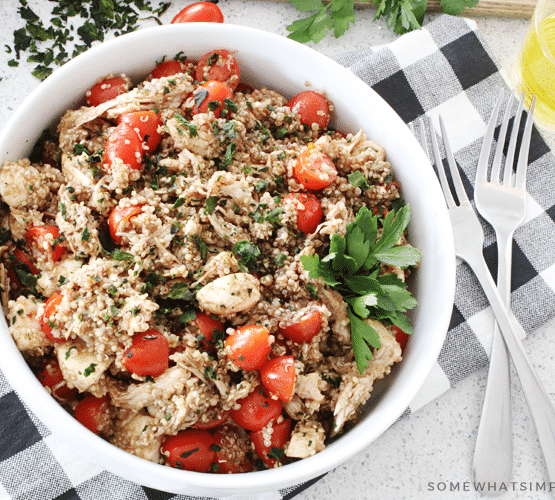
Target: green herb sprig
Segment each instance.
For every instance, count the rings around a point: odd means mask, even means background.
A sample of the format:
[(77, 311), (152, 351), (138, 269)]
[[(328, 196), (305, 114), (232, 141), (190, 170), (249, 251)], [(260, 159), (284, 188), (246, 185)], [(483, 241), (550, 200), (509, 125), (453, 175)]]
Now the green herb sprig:
[(347, 304), (350, 322), (351, 340), (356, 363), (361, 374), (366, 370), (372, 357), (372, 348), (380, 348), (379, 336), (375, 329), (363, 320), (369, 317), (397, 327), (407, 334), (412, 334), (413, 330), (406, 312), (416, 306), (416, 300), (407, 289), (407, 285), (394, 273), (383, 273), (383, 265), (404, 268), (417, 265), (422, 257), (419, 250), (409, 245), (397, 245), (408, 225), (410, 218), (410, 207), (406, 205), (397, 211), (391, 210), (382, 222), (382, 231), (379, 235), (379, 219), (365, 207), (359, 210), (354, 221), (348, 225), (345, 236), (334, 234), (331, 238), (328, 254), (322, 258), (317, 254), (302, 256), (300, 260), (312, 279), (321, 278), (325, 284), (341, 294)]

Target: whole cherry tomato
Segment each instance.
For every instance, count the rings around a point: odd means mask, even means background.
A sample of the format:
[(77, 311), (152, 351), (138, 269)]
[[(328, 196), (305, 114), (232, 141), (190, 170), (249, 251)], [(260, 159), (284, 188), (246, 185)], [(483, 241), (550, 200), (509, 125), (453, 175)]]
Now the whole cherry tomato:
[(57, 309), (63, 298), (63, 295), (61, 293), (50, 296), (47, 300), (45, 304), (44, 310), (40, 321), (42, 330), (46, 337), (56, 342), (64, 342), (66, 339), (62, 337), (58, 337), (53, 334), (53, 329), (58, 327), (57, 325), (51, 321), (51, 317), (56, 313)]
[(313, 338), (320, 332), (322, 325), (321, 313), (318, 309), (305, 316), (299, 321), (280, 328), (280, 332), (287, 338), (297, 343), (309, 342)]
[(132, 205), (125, 207), (116, 207), (111, 210), (109, 217), (109, 229), (111, 237), (117, 244), (121, 244), (123, 237), (118, 234), (121, 227), (126, 225), (130, 220), (133, 217), (143, 212), (143, 205)]
[(195, 75), (197, 81), (205, 81), (216, 80), (224, 83), (233, 91), (237, 88), (240, 78), (240, 68), (234, 56), (228, 50), (222, 49), (214, 50), (202, 56), (196, 66)]
[(106, 395), (99, 398), (89, 394), (76, 405), (74, 412), (76, 420), (79, 422), (92, 432), (98, 435), (101, 433), (103, 422), (109, 418), (109, 401)]
[(159, 64), (151, 71), (150, 75), (152, 79), (156, 79), (164, 77), (169, 77), (179, 73), (185, 73), (195, 68), (192, 63), (183, 62), (178, 60), (173, 59), (164, 61)]
[(59, 261), (66, 252), (66, 248), (60, 243), (61, 234), (59, 228), (54, 225), (47, 224), (40, 226), (34, 226), (27, 231), (25, 237), (27, 243), (30, 248), (37, 248), (42, 253), (48, 253), (49, 257), (54, 261)]
[(105, 149), (104, 161), (110, 169), (118, 158), (124, 164), (129, 166), (129, 168), (136, 170), (140, 169), (142, 165), (143, 155), (143, 149), (142, 142), (139, 136), (129, 125), (123, 123), (115, 128), (110, 134), (106, 142)]
[(68, 387), (58, 363), (57, 359), (53, 358), (47, 361), (44, 368), (39, 372), (37, 378), (44, 387), (49, 389), (52, 396), (56, 398), (58, 401), (67, 402), (74, 399), (78, 392), (76, 388), (70, 388)]
[(216, 4), (208, 1), (201, 1), (190, 5), (181, 10), (173, 19), (170, 23), (203, 22), (224, 23), (224, 18), (222, 12)]
[(258, 325), (245, 325), (235, 330), (233, 334), (228, 336), (225, 342), (225, 348), (228, 358), (236, 365), (245, 370), (258, 370), (264, 365), (271, 350), (271, 344), (269, 331), (264, 326)]
[(218, 117), (225, 106), (225, 99), (231, 99), (233, 95), (232, 91), (226, 84), (215, 80), (208, 81), (199, 86), (193, 93), (194, 102), (193, 111), (194, 114), (201, 113), (206, 113), (211, 110), (217, 118)]
[(149, 154), (152, 155), (161, 141), (162, 135), (158, 132), (158, 128), (163, 125), (159, 115), (153, 111), (137, 111), (123, 114), (118, 117), (118, 125), (124, 123), (132, 128), (138, 135), (143, 145), (143, 149)]
[(272, 427), (273, 431), (270, 437), (270, 443), (266, 445), (266, 439), (264, 431), (251, 432), (250, 436), (256, 452), (266, 465), (271, 468), (275, 467), (277, 463), (282, 461), (284, 449), (291, 436), (291, 419), (288, 418), (277, 424), (275, 422)]
[(166, 438), (161, 448), (162, 454), (166, 456), (166, 465), (183, 470), (202, 472), (208, 472), (214, 460), (214, 441), (210, 433), (205, 430), (186, 429), (173, 436)]
[(307, 189), (314, 190), (320, 190), (328, 186), (334, 182), (337, 176), (337, 171), (331, 158), (324, 153), (311, 142), (304, 151), (300, 153), (293, 168), (293, 173), (296, 180)]
[(123, 363), (127, 370), (139, 376), (147, 376), (156, 377), (164, 373), (169, 365), (169, 348), (167, 339), (156, 329), (150, 329), (145, 332), (134, 334), (131, 347), (127, 348), (123, 355)]
[(281, 402), (272, 398), (267, 395), (262, 386), (259, 386), (244, 398), (238, 401), (240, 408), (230, 410), (230, 416), (237, 424), (246, 429), (252, 431), (257, 431), (263, 429), (270, 421), (278, 418), (281, 414), (282, 410), (282, 406)]
[(119, 95), (128, 91), (128, 85), (122, 77), (114, 77), (112, 78), (105, 79), (95, 84), (86, 94), (87, 105), (93, 107), (113, 99)]
[(277, 396), (280, 401), (288, 402), (292, 398), (294, 391), (296, 377), (295, 370), (295, 361), (292, 355), (285, 355), (269, 360), (260, 370), (260, 377), (264, 387), (270, 395)]
[(294, 202), (297, 209), (297, 229), (301, 231), (305, 234), (311, 234), (315, 232), (319, 224), (322, 222), (323, 216), (322, 204), (314, 195), (303, 193), (291, 193), (285, 197), (284, 201), (288, 200)]
[(299, 114), (301, 123), (311, 126), (313, 124), (317, 124), (319, 128), (323, 129), (327, 127), (330, 117), (329, 108), (329, 104), (326, 98), (319, 93), (312, 91), (303, 91), (296, 95), (289, 101), (287, 105), (294, 113)]

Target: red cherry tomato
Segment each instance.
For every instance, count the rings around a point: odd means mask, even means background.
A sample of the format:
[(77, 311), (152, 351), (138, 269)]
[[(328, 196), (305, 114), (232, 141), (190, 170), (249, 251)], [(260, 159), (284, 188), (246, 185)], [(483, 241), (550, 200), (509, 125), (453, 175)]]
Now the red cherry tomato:
[(230, 410), (230, 416), (237, 424), (246, 429), (252, 431), (258, 431), (264, 428), (270, 421), (278, 418), (281, 414), (282, 410), (282, 406), (281, 402), (270, 397), (265, 392), (263, 387), (259, 386), (244, 398), (238, 401), (240, 408)]
[(224, 99), (230, 99), (233, 97), (233, 93), (227, 85), (221, 82), (215, 80), (206, 82), (199, 86), (193, 93), (194, 103), (193, 110), (193, 114), (202, 113), (206, 113), (209, 111), (213, 111), (215, 116), (219, 117), (221, 112), (225, 106)]
[(126, 349), (123, 356), (123, 363), (127, 370), (139, 376), (147, 376), (156, 377), (165, 372), (169, 365), (169, 349), (168, 342), (164, 336), (156, 329), (150, 329), (145, 332), (134, 334), (132, 341), (132, 346)]
[(215, 454), (212, 471), (221, 474), (238, 473), (242, 473), (251, 471), (253, 467), (253, 461), (248, 458), (246, 454), (239, 451), (236, 443), (239, 437), (234, 431), (227, 426), (216, 430), (212, 435), (215, 445)]
[(206, 1), (201, 1), (190, 5), (181, 10), (172, 20), (171, 23), (203, 22), (224, 23), (224, 18), (222, 12), (216, 4)]
[(40, 271), (31, 261), (26, 253), (19, 249), (15, 249), (12, 254), (14, 259), (11, 263), (7, 265), (7, 272), (10, 279), (12, 286), (18, 287), (22, 286), (19, 280), (15, 269), (23, 267), (25, 269), (23, 266), (27, 266), (30, 272), (34, 275), (40, 274)]
[(167, 438), (162, 445), (161, 449), (162, 454), (166, 456), (166, 465), (183, 470), (202, 472), (209, 472), (215, 455), (214, 448), (214, 440), (208, 431), (202, 430), (187, 429)]
[(77, 404), (74, 411), (75, 417), (79, 422), (92, 432), (98, 435), (102, 432), (103, 423), (109, 418), (109, 401), (107, 396), (103, 396), (99, 398), (92, 395), (87, 395), (84, 399)]
[(59, 243), (60, 237), (60, 231), (56, 225), (48, 225), (36, 226), (29, 229), (26, 233), (26, 241), (29, 247), (38, 249), (42, 253), (48, 252), (53, 261), (59, 261), (66, 252), (66, 248)]
[(196, 318), (193, 323), (198, 327), (199, 331), (200, 341), (205, 348), (209, 350), (214, 350), (216, 341), (213, 337), (214, 332), (216, 332), (216, 337), (222, 338), (222, 335), (224, 331), (224, 326), (223, 322), (212, 315), (200, 312), (196, 312)]
[(215, 428), (223, 424), (227, 419), (229, 415), (229, 410), (223, 410), (219, 407), (214, 409), (213, 414), (209, 414), (209, 420), (205, 421), (198, 421), (192, 425), (193, 428), (201, 430), (206, 430)]
[(86, 94), (86, 101), (88, 106), (93, 107), (113, 99), (119, 95), (127, 92), (128, 86), (125, 80), (121, 77), (113, 77), (101, 81), (94, 85)]
[(291, 200), (294, 202), (297, 209), (297, 229), (301, 231), (305, 234), (315, 233), (316, 229), (323, 219), (322, 203), (312, 194), (300, 193), (291, 193), (285, 197), (285, 200)]
[(169, 77), (179, 73), (185, 73), (192, 69), (193, 69), (193, 64), (184, 62), (173, 59), (175, 60), (168, 60), (164, 61), (159, 64), (151, 71), (150, 75), (152, 79), (156, 79), (164, 77)]
[(61, 402), (67, 402), (74, 399), (78, 392), (76, 388), (69, 388), (63, 376), (57, 360), (54, 358), (47, 361), (46, 365), (38, 374), (37, 378), (44, 387), (50, 389), (51, 395)]
[(121, 244), (123, 238), (118, 233), (123, 223), (123, 228), (129, 222), (131, 218), (143, 212), (143, 205), (132, 205), (127, 207), (116, 207), (110, 212), (109, 219), (109, 230), (112, 238), (117, 244)]
[(315, 310), (308, 315), (305, 316), (298, 322), (287, 325), (284, 327), (280, 328), (280, 332), (287, 338), (297, 343), (309, 342), (313, 338), (320, 332), (322, 326), (321, 313), (319, 310)]
[(258, 325), (246, 325), (234, 330), (236, 331), (225, 340), (225, 348), (228, 358), (236, 365), (245, 370), (258, 370), (264, 365), (271, 350), (271, 344), (269, 331), (264, 326)]
[(128, 125), (124, 123), (115, 128), (108, 137), (105, 147), (104, 163), (110, 168), (117, 159), (121, 160), (123, 164), (127, 165), (132, 169), (138, 170), (142, 167), (143, 151), (142, 142), (137, 133)]
[(222, 49), (211, 51), (203, 56), (196, 65), (195, 74), (197, 81), (207, 81), (216, 80), (224, 83), (233, 91), (237, 88), (240, 78), (240, 71), (239, 66), (234, 56), (228, 50)]
[(29, 267), (29, 271), (34, 275), (36, 275), (40, 273), (39, 269), (31, 262), (27, 254), (21, 250), (19, 249), (15, 249), (13, 253), (13, 255), (17, 261), (22, 264), (26, 265)]
[(158, 128), (163, 125), (163, 124), (158, 114), (153, 111), (137, 111), (135, 112), (125, 113), (118, 118), (118, 125), (124, 123), (129, 126), (138, 134), (140, 139), (143, 144), (143, 148), (148, 154), (152, 155), (161, 141), (162, 135), (158, 132)]
[(256, 452), (266, 465), (272, 468), (276, 466), (281, 460), (285, 446), (289, 440), (291, 435), (291, 419), (285, 419), (282, 423), (272, 425), (273, 431), (270, 437), (270, 444), (266, 446), (265, 441), (264, 431), (251, 432), (250, 436)]
[(280, 401), (289, 402), (293, 396), (295, 384), (295, 362), (294, 357), (290, 355), (285, 355), (269, 360), (260, 370), (260, 376), (263, 385), (270, 395), (277, 396)]
[(41, 328), (46, 337), (56, 342), (63, 342), (67, 339), (54, 336), (53, 329), (58, 327), (51, 321), (51, 317), (55, 314), (57, 309), (63, 298), (63, 294), (56, 294), (47, 299), (41, 319)]
[(304, 151), (300, 153), (293, 168), (293, 172), (295, 179), (307, 189), (316, 190), (320, 190), (328, 186), (334, 182), (337, 176), (337, 171), (333, 162), (327, 155), (322, 152), (311, 142)]
[(406, 346), (409, 336), (409, 335), (404, 332), (399, 328), (393, 325), (391, 327), (395, 334), (395, 338), (400, 345), (402, 350), (404, 350)]
[(319, 128), (323, 129), (327, 127), (330, 117), (328, 100), (322, 95), (313, 91), (303, 91), (296, 95), (289, 101), (287, 105), (294, 113), (299, 114), (301, 123), (311, 126), (313, 123), (318, 125)]

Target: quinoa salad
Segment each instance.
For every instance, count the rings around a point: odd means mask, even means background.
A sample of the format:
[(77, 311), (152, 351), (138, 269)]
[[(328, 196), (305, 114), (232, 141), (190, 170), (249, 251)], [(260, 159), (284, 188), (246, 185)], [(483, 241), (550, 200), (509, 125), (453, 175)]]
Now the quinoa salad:
[[(66, 111), (54, 130), (45, 131), (28, 158), (6, 162), (0, 169), (1, 226), (0, 275), (2, 305), (14, 341), (46, 390), (83, 425), (117, 447), (155, 463), (198, 472), (239, 473), (281, 466), (316, 454), (355, 423), (361, 407), (369, 400), (375, 381), (389, 374), (394, 364), (401, 361), (404, 345), (412, 330), (404, 312), (416, 305), (404, 283), (419, 261), (419, 253), (406, 240), (409, 215), (384, 149), (361, 131), (336, 131), (327, 126), (335, 108), (322, 91), (302, 90), (290, 99), (269, 88), (254, 88), (241, 81), (241, 70), (234, 54), (220, 48), (193, 62), (181, 56), (152, 63), (152, 72), (138, 84), (122, 74), (110, 74), (92, 83), (79, 108)], [(375, 289), (391, 291), (390, 296), (381, 298)]]

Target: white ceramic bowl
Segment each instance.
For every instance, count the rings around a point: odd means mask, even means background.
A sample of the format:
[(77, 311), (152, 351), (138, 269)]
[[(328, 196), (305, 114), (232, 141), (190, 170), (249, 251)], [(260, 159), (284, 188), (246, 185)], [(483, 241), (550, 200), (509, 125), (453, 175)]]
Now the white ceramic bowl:
[(43, 129), (56, 123), (65, 110), (79, 105), (86, 90), (100, 77), (112, 72), (124, 72), (137, 82), (148, 74), (155, 62), (165, 55), (172, 57), (180, 51), (193, 58), (198, 58), (211, 49), (224, 48), (235, 51), (242, 73), (242, 80), (258, 86), (265, 85), (290, 97), (307, 87), (324, 90), (335, 105), (334, 127), (343, 131), (362, 130), (385, 149), (403, 188), (403, 196), (411, 206), (410, 241), (422, 251), (424, 261), (410, 284), (419, 304), (412, 315), (415, 335), (411, 338), (403, 360), (385, 380), (366, 408), (364, 416), (352, 430), (317, 455), (280, 468), (237, 475), (211, 475), (178, 470), (149, 462), (122, 451), (85, 429), (48, 395), (26, 364), (9, 334), (3, 315), (0, 321), (0, 365), (13, 387), (36, 415), (60, 438), (88, 459), (128, 480), (168, 492), (205, 496), (222, 496), (268, 491), (298, 484), (331, 470), (368, 446), (402, 414), (423, 384), (436, 360), (445, 337), (452, 310), (455, 281), (455, 260), (451, 229), (445, 204), (435, 175), (422, 150), (400, 118), (375, 92), (346, 69), (314, 50), (283, 37), (249, 28), (225, 24), (190, 23), (170, 25), (137, 31), (102, 44), (80, 55), (56, 71), (31, 93), (5, 127), (0, 137), (0, 163), (26, 157)]

